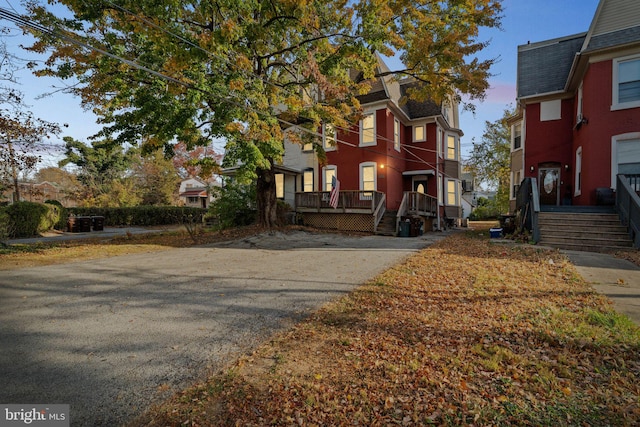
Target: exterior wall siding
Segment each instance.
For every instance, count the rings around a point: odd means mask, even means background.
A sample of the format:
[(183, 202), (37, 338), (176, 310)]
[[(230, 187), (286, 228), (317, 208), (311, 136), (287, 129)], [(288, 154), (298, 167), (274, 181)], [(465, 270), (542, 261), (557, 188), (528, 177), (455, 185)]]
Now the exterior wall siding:
[(575, 153), (578, 147), (582, 147), (582, 194), (574, 199), (575, 204), (584, 205), (594, 205), (596, 201), (595, 189), (601, 187), (611, 187), (611, 140), (613, 136), (633, 132), (640, 132), (640, 108), (611, 111), (612, 97), (612, 61), (604, 61), (597, 63), (591, 64), (583, 82), (583, 116), (589, 121), (574, 131), (574, 137), (572, 159), (572, 166), (575, 167)]

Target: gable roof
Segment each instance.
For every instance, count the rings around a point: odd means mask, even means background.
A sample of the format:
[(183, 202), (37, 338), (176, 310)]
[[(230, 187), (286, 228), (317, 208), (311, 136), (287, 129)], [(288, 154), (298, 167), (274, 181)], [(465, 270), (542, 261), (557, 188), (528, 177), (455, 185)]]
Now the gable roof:
[[(408, 97), (408, 89), (419, 84), (416, 80), (406, 79), (399, 81), (391, 73), (382, 77), (377, 77), (371, 81), (371, 87), (368, 93), (357, 97), (360, 103), (365, 104), (383, 101), (390, 101), (397, 105), (406, 115), (410, 119), (416, 119), (437, 116), (442, 114), (442, 110), (441, 106), (432, 101), (417, 101), (413, 100)], [(384, 74), (391, 71), (378, 54), (378, 60), (377, 73)]]
[(521, 98), (564, 90), (575, 55), (580, 51), (586, 36), (586, 32), (576, 35), (549, 40), (542, 42), (518, 46), (517, 91), (517, 97)]
[(523, 98), (568, 90), (570, 83), (575, 84), (575, 70), (578, 63), (585, 69), (590, 54), (604, 50), (623, 47), (633, 44), (640, 44), (640, 0), (600, 0), (599, 4), (588, 31), (580, 34), (524, 45), (518, 46), (518, 57), (517, 98)]

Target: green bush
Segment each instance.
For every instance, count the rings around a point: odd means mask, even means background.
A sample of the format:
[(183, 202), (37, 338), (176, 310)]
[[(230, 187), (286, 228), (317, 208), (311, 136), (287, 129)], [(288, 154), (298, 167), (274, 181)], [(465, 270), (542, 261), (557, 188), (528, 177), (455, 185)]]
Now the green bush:
[(61, 221), (61, 210), (58, 206), (51, 204), (44, 204), (29, 202), (16, 202), (3, 209), (9, 215), (9, 228), (11, 231), (11, 237), (30, 237), (49, 230), (53, 229), (55, 225)]
[(68, 208), (69, 214), (76, 216), (101, 216), (105, 218), (104, 226), (151, 226), (181, 224), (188, 218), (192, 218), (196, 221), (201, 221), (207, 209), (190, 207), (164, 206), (137, 206), (135, 207), (111, 207), (107, 208), (93, 207), (80, 207)]
[(11, 221), (10, 217), (7, 211), (6, 207), (0, 207), (0, 246), (2, 246), (2, 242), (7, 239), (13, 235)]
[(68, 213), (66, 208), (62, 204), (62, 203), (57, 200), (46, 200), (45, 203), (46, 204), (57, 206), (59, 210), (59, 220), (54, 226), (55, 229), (65, 231), (67, 224)]
[(231, 182), (226, 184), (223, 188), (216, 189), (216, 198), (210, 207), (208, 216), (216, 219), (218, 228), (222, 229), (240, 226), (249, 225), (255, 222), (257, 212), (255, 207), (256, 195), (255, 184), (249, 185), (244, 185)]

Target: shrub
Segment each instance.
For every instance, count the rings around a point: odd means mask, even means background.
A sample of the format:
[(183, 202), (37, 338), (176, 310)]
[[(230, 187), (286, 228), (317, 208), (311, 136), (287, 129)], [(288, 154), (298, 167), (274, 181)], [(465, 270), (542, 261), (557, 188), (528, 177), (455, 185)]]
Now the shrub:
[(193, 218), (193, 220), (201, 222), (206, 210), (202, 208), (167, 206), (137, 206), (135, 207), (111, 207), (107, 208), (99, 207), (76, 207), (68, 209), (69, 213), (76, 216), (101, 216), (105, 218), (104, 226), (151, 226), (180, 224), (184, 223), (185, 218)]
[(61, 210), (58, 206), (51, 204), (44, 204), (29, 202), (16, 202), (4, 209), (9, 217), (9, 225), (12, 237), (30, 237), (52, 229), (61, 219)]
[(45, 203), (46, 204), (57, 206), (59, 210), (59, 218), (58, 223), (54, 224), (54, 228), (58, 230), (65, 230), (67, 225), (67, 221), (68, 215), (67, 209), (62, 205), (62, 203), (57, 200), (46, 200)]
[(217, 226), (221, 229), (247, 225), (254, 223), (256, 219), (256, 210), (255, 206), (256, 194), (255, 184), (244, 185), (231, 182), (226, 184), (223, 188), (216, 189), (217, 197), (209, 208), (210, 216), (217, 220)]

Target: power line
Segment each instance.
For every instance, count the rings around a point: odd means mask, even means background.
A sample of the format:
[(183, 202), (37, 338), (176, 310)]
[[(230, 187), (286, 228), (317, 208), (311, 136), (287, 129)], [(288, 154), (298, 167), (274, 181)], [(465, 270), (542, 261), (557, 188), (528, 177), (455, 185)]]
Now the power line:
[[(105, 50), (81, 41), (51, 29), (45, 27), (6, 9), (0, 7), (0, 18), (3, 18), (22, 26), (30, 28), (42, 33), (56, 37), (81, 47), (93, 50), (108, 57), (122, 62), (132, 67), (149, 73), (162, 79), (172, 82), (190, 89), (196, 90), (207, 94), (216, 97), (216, 95), (204, 89), (199, 88), (190, 83), (182, 81), (157, 71), (133, 61), (111, 53)], [(173, 33), (143, 18), (141, 18), (145, 24), (150, 25), (167, 33), (199, 49), (212, 56), (220, 58), (229, 63), (228, 59), (219, 56), (194, 44), (180, 36)], [(434, 168), (434, 165), (421, 158), (414, 153), (410, 152), (409, 149), (415, 149), (437, 153), (437, 150), (432, 150), (421, 147), (409, 146), (401, 141), (400, 145), (405, 151), (418, 159), (417, 161)], [(256, 110), (247, 105), (232, 101), (228, 97), (216, 99), (244, 109), (248, 108), (253, 112), (257, 114), (264, 115), (265, 113)], [(416, 160), (407, 159), (403, 157), (392, 156), (382, 152), (373, 150), (366, 147), (358, 147), (373, 153), (386, 155), (387, 157), (416, 162)], [(308, 129), (296, 126), (297, 130), (298, 129), (315, 136), (324, 137), (320, 133), (312, 131)], [(376, 141), (378, 139), (389, 142), (396, 142), (392, 140), (376, 133)], [(133, 15), (133, 12), (107, 1), (108, 3), (121, 10)], [(354, 147), (358, 146), (336, 138), (335, 142)], [(335, 128), (351, 133), (359, 133), (354, 130), (341, 127)], [(275, 119), (284, 124), (295, 125), (277, 117)], [(264, 80), (267, 83), (276, 86), (274, 83)], [(443, 176), (452, 177), (442, 172)]]

